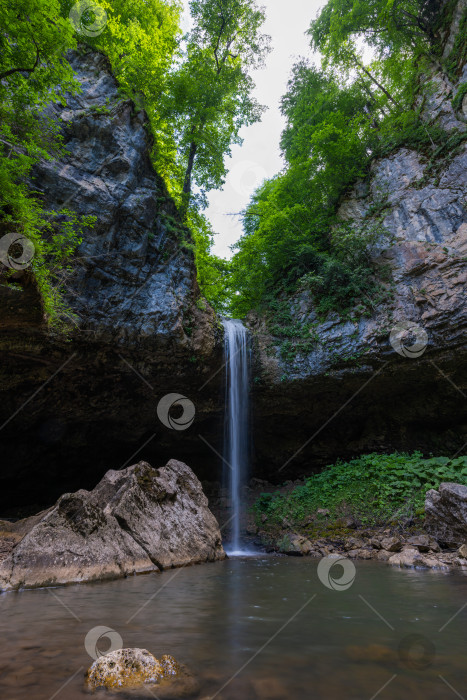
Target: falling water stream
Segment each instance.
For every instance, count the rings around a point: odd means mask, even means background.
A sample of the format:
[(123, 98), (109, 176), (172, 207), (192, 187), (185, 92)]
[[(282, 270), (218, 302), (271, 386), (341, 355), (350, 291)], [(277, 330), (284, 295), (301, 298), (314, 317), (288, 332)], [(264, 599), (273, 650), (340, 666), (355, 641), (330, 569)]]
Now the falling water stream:
[(240, 538), (240, 526), (242, 513), (241, 492), (241, 486), (245, 481), (248, 473), (249, 439), (249, 339), (247, 330), (240, 320), (224, 320), (225, 338), (226, 387), (225, 436), (224, 463), (232, 508), (232, 529), (231, 554), (242, 553)]
[[(284, 558), (258, 554), (248, 558), (240, 540), (242, 507), (241, 488), (248, 476), (249, 436), (249, 333), (239, 321), (225, 321), (226, 380), (225, 459), (233, 511), (232, 553), (240, 556), (209, 564), (91, 584), (0, 594), (0, 690), (0, 700), (87, 700), (83, 674), (98, 654), (106, 653), (97, 644), (108, 636), (101, 631), (116, 632), (125, 647), (146, 648), (159, 657), (167, 652), (193, 669), (200, 684), (198, 698), (215, 697), (227, 700), (367, 700), (371, 698), (398, 700), (446, 700), (457, 697), (467, 699), (465, 613), (466, 574), (462, 570), (450, 572), (438, 571), (400, 570), (380, 562), (355, 561), (355, 580), (349, 589), (336, 590), (322, 580), (314, 557)], [(95, 698), (119, 700), (122, 693), (102, 690)], [(92, 648), (85, 642), (97, 630), (101, 636)]]

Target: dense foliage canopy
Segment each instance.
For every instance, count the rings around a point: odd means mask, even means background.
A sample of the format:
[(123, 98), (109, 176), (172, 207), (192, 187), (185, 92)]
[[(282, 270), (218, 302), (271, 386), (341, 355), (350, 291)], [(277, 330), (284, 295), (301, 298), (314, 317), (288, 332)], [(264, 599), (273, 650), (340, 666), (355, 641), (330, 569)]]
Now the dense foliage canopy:
[[(233, 144), (241, 143), (240, 129), (259, 120), (264, 108), (253, 99), (252, 70), (263, 64), (270, 42), (261, 32), (265, 11), (249, 0), (190, 0), (191, 30), (183, 37), (180, 27), (181, 6), (178, 0), (104, 0), (92, 4), (67, 0), (4, 0), (0, 10), (0, 233), (21, 233), (34, 244), (35, 254), (31, 268), (44, 299), (44, 310), (53, 321), (63, 314), (57, 278), (78, 244), (84, 227), (93, 224), (91, 217), (80, 219), (71, 211), (47, 212), (26, 183), (34, 162), (59, 157), (61, 144), (57, 126), (41, 112), (50, 100), (65, 100), (65, 93), (79, 89), (67, 59), (67, 50), (96, 48), (108, 56), (123, 94), (147, 111), (154, 140), (153, 158), (156, 169), (164, 177), (186, 223), (192, 228), (200, 284), (205, 296), (219, 310), (241, 315), (253, 308), (273, 308), (280, 298), (305, 287), (315, 296), (317, 309), (323, 313), (376, 303), (384, 292), (372, 269), (371, 252), (383, 232), (375, 220), (356, 229), (335, 219), (338, 201), (355, 180), (366, 175), (372, 159), (402, 144), (432, 149), (448, 142), (441, 129), (424, 121), (417, 95), (422, 74), (433, 63), (439, 68), (442, 30), (448, 23), (455, 0), (443, 4), (436, 0), (329, 0), (308, 31), (312, 47), (322, 55), (320, 68), (301, 59), (295, 64), (281, 107), (286, 123), (281, 142), (285, 169), (258, 189), (244, 213), (244, 235), (234, 247), (233, 261), (221, 260), (211, 253), (214, 232), (202, 212), (208, 191), (222, 186), (226, 177), (226, 158)], [(458, 39), (443, 68), (454, 77), (466, 54), (465, 37)], [(3, 269), (2, 277), (12, 284), (12, 270)]]
[[(67, 51), (97, 49), (107, 55), (118, 80), (122, 96), (131, 99), (148, 113), (154, 143), (153, 156), (155, 167), (164, 178), (184, 217), (193, 229), (200, 281), (208, 296), (226, 298), (224, 282), (226, 263), (211, 256), (213, 232), (201, 211), (207, 190), (223, 185), (226, 173), (224, 159), (233, 143), (239, 143), (239, 128), (259, 120), (262, 110), (252, 97), (251, 69), (260, 65), (268, 48), (267, 38), (259, 31), (264, 18), (263, 11), (247, 0), (191, 0), (192, 29), (185, 38), (180, 31), (181, 4), (176, 0), (102, 0), (94, 3), (66, 0), (6, 0), (0, 10), (0, 233), (16, 232), (33, 243), (35, 253), (31, 267), (42, 295), (45, 311), (52, 321), (59, 321), (64, 311), (57, 279), (79, 242), (82, 229), (93, 224), (91, 217), (79, 219), (72, 211), (46, 212), (27, 181), (34, 163), (41, 158), (51, 159), (59, 157), (61, 141), (57, 124), (46, 119), (42, 111), (47, 103), (64, 99), (67, 92), (79, 89), (67, 59)], [(11, 287), (14, 272), (2, 266), (2, 276)]]
[[(232, 264), (233, 313), (242, 316), (251, 308), (277, 311), (271, 300), (289, 297), (296, 291), (307, 288), (314, 297), (317, 311), (360, 309), (363, 313), (390, 294), (390, 290), (375, 273), (371, 260), (372, 249), (385, 234), (374, 211), (363, 226), (337, 220), (336, 213), (341, 197), (357, 179), (367, 176), (371, 160), (402, 145), (422, 149), (429, 155), (448, 141), (448, 134), (422, 116), (422, 100), (417, 100), (417, 95), (432, 66), (440, 67), (443, 28), (449, 25), (453, 2), (443, 5), (436, 0), (329, 0), (309, 29), (311, 45), (323, 57), (319, 68), (304, 60), (297, 61), (280, 107), (287, 123), (280, 142), (286, 166), (282, 173), (263, 184), (254, 195), (244, 214), (244, 235), (234, 247), (235, 253)], [(375, 208), (385, 209), (383, 196)]]

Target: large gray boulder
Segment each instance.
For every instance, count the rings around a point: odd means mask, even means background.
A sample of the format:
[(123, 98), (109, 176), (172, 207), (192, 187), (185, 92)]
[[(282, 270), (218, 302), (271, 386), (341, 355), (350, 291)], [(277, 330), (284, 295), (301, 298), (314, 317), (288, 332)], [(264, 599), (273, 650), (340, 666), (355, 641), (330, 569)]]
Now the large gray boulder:
[(197, 478), (188, 466), (175, 460), (170, 460), (167, 465), (155, 470), (145, 461), (119, 471), (110, 470), (92, 491), (81, 490), (61, 497), (53, 508), (46, 512), (39, 521), (32, 519), (30, 530), (22, 520), (22, 532), (27, 532), (10, 554), (0, 564), (0, 590), (6, 590), (100, 580), (225, 558), (218, 524), (208, 507), (208, 501)]
[(425, 529), (439, 541), (450, 546), (455, 546), (467, 542), (467, 486), (454, 483), (442, 483), (437, 491), (433, 489), (427, 492), (425, 503)]

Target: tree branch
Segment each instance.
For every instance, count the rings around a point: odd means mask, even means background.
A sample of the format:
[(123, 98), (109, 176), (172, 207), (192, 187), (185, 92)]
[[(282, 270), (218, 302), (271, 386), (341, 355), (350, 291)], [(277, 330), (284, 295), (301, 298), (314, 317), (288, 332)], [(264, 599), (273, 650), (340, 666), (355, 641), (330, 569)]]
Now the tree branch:
[(22, 73), (26, 73), (30, 74), (34, 72), (38, 65), (39, 64), (40, 54), (39, 48), (34, 38), (35, 37), (31, 37), (36, 49), (36, 59), (33, 68), (12, 68), (0, 74), (0, 80), (1, 80), (9, 76), (19, 72)]
[(396, 107), (401, 108), (399, 104), (384, 87), (366, 68), (359, 60), (356, 54), (352, 51), (348, 51), (349, 55), (351, 55), (357, 65), (369, 77), (372, 82), (376, 84), (379, 88), (385, 95)]
[(219, 32), (217, 39), (216, 46), (214, 50), (214, 54), (216, 62), (217, 70), (217, 71), (218, 76), (221, 70), (221, 69), (219, 65), (218, 52), (218, 51), (220, 47), (220, 42), (226, 22), (225, 16), (221, 15), (222, 19), (222, 23)]

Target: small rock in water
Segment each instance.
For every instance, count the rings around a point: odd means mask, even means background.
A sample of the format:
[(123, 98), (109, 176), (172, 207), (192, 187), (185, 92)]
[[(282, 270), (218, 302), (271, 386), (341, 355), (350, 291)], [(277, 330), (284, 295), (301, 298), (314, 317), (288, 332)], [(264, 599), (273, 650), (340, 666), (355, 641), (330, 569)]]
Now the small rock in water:
[(260, 678), (253, 678), (252, 683), (254, 690), (258, 698), (262, 700), (286, 700), (289, 696), (289, 689), (279, 679), (272, 677), (262, 677)]
[(389, 564), (403, 568), (417, 568), (440, 569), (448, 568), (446, 564), (432, 556), (424, 555), (415, 547), (405, 546), (401, 552), (393, 555), (389, 560)]
[(459, 547), (458, 552), (459, 556), (463, 558), (467, 558), (467, 544), (464, 544)]
[(170, 655), (163, 655), (160, 660), (155, 657), (146, 649), (128, 648), (111, 652), (98, 658), (87, 671), (85, 682), (88, 690), (93, 691), (103, 688), (114, 691), (130, 691), (137, 697), (156, 697), (160, 698), (183, 697), (199, 692), (199, 684), (185, 667), (180, 664)]

